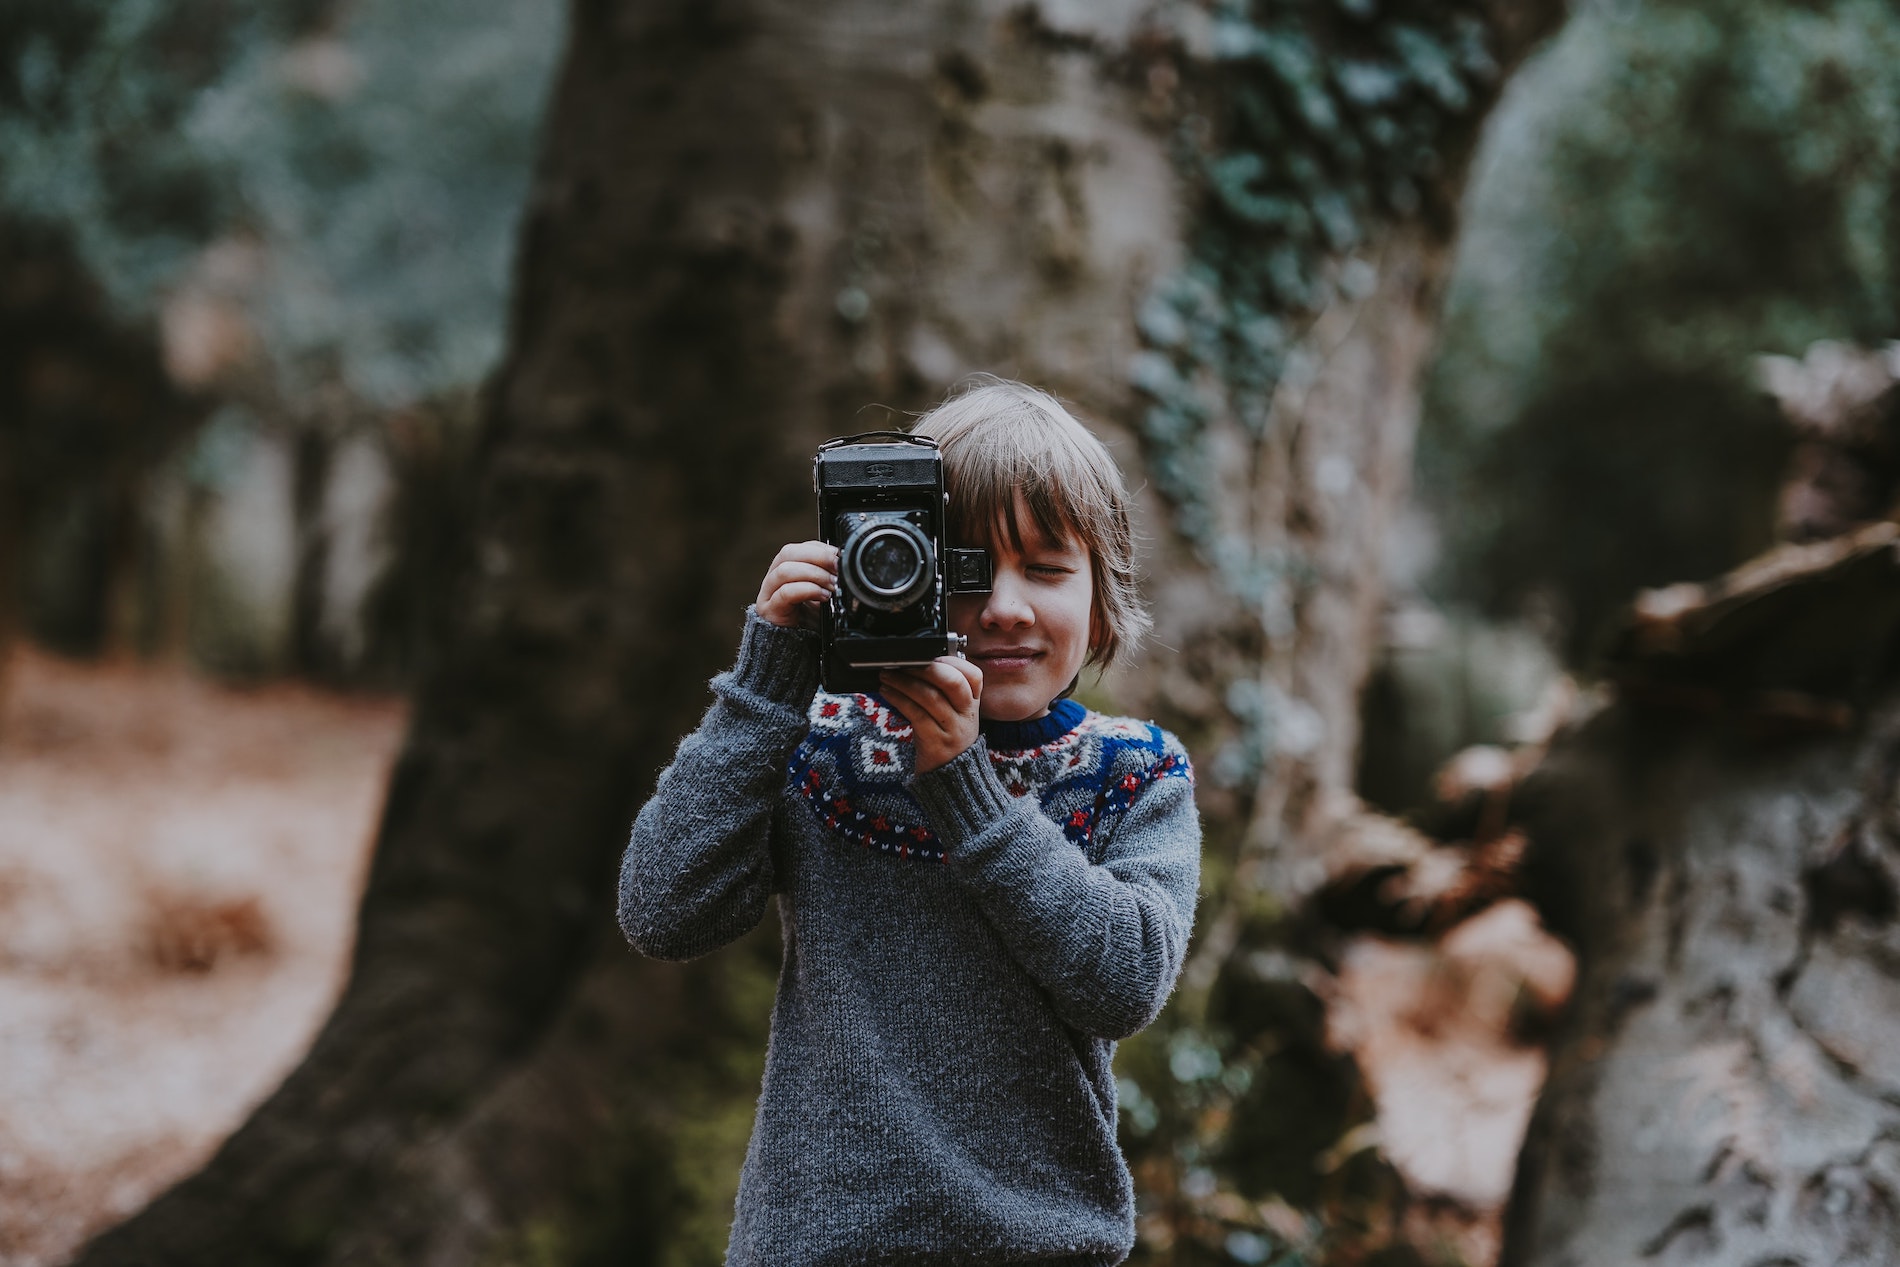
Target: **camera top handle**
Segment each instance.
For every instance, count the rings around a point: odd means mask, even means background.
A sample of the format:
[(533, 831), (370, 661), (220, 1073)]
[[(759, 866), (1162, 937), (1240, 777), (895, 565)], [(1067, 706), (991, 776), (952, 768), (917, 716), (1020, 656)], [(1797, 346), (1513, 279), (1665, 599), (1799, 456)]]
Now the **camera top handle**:
[(871, 431), (827, 440), (818, 447), (820, 453), (839, 447), (862, 443), (906, 443), (934, 449), (940, 447), (934, 438), (898, 431)]

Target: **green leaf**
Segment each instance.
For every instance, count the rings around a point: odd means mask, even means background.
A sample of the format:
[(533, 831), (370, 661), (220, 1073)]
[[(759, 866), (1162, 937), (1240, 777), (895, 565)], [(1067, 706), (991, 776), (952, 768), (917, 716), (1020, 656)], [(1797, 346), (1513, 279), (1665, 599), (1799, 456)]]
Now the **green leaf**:
[(1360, 239), (1360, 230), (1349, 201), (1342, 195), (1335, 192), (1321, 193), (1312, 200), (1311, 208), (1330, 246), (1336, 251), (1345, 251), (1357, 244)]
[(1413, 79), (1449, 111), (1460, 112), (1470, 105), (1470, 94), (1458, 72), (1457, 64), (1450, 49), (1424, 30), (1411, 25), (1396, 25), (1387, 32), (1388, 41)]
[(1209, 162), (1206, 169), (1211, 188), (1222, 206), (1239, 220), (1256, 227), (1278, 229), (1296, 236), (1310, 231), (1310, 216), (1298, 202), (1287, 196), (1254, 188), (1267, 174), (1267, 166), (1263, 157), (1250, 151), (1223, 156)]
[(1384, 63), (1362, 60), (1343, 60), (1334, 68), (1333, 79), (1349, 102), (1362, 107), (1380, 107), (1396, 101), (1404, 91), (1406, 79), (1397, 69)]

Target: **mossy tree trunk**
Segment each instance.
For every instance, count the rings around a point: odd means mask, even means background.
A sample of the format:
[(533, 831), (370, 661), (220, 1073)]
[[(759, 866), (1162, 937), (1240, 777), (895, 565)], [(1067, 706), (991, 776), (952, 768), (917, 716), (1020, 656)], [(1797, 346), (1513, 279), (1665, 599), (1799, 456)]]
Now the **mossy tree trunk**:
[[(1145, 1243), (1176, 1262), (1219, 1261), (1232, 1251), (1354, 1261), (1398, 1241), (1403, 1186), (1356, 1129), (1372, 1112), (1355, 1067), (1326, 1043), (1326, 977), (1343, 937), (1310, 899), (1351, 865), (1368, 816), (1352, 791), (1359, 744), (1359, 696), (1382, 638), (1388, 544), (1408, 491), (1420, 380), (1433, 345), (1469, 157), (1507, 75), (1562, 18), (1562, 5), (1396, 5), (1225, 8), (1202, 44), (1188, 43), (1178, 75), (1194, 105), (1182, 142), (1198, 172), (1185, 264), (1139, 314), (1144, 350), (1135, 367), (1147, 468), (1168, 506), (1158, 642), (1176, 649), (1138, 689), (1149, 709), (1194, 739), (1204, 774), (1201, 801), (1210, 831), (1209, 881), (1183, 1007), (1128, 1051), (1123, 1070), (1155, 1101), (1155, 1124), (1132, 1142), (1155, 1206)], [(1321, 1216), (1318, 1230), (1288, 1231), (1303, 1216), (1273, 1217), (1274, 1203)]]

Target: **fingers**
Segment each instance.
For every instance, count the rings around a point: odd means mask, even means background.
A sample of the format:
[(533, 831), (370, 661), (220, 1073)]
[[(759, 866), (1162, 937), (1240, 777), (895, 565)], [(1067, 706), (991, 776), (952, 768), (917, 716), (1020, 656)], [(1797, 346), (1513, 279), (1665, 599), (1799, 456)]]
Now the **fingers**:
[(944, 656), (924, 665), (905, 670), (943, 695), (958, 713), (972, 712), (980, 699), (982, 680), (981, 670), (975, 665), (958, 657)]
[[(931, 663), (899, 670), (887, 670), (880, 674), (880, 682), (886, 693), (908, 700), (931, 721), (947, 730), (960, 729), (959, 722), (976, 716), (981, 687), (981, 671), (975, 666), (951, 657), (941, 657)], [(918, 718), (907, 711), (906, 716), (916, 726)]]
[(817, 539), (789, 544), (781, 548), (773, 561), (774, 568), (782, 563), (795, 562), (822, 566), (835, 575), (839, 552), (837, 547)]
[(974, 665), (960, 665), (953, 657), (942, 657), (928, 664), (880, 673), (880, 689), (890, 703), (910, 722), (914, 738), (916, 770), (920, 775), (947, 763), (975, 742), (979, 733), (977, 696), (981, 686), (981, 675)]
[(824, 602), (830, 597), (831, 586), (810, 582), (793, 582), (777, 588), (772, 599), (767, 599), (767, 605), (785, 608), (791, 608), (807, 602)]
[(959, 656), (944, 656), (935, 661), (935, 665), (947, 666), (949, 670), (962, 676), (966, 682), (972, 699), (980, 702), (983, 680), (982, 669), (972, 662)]
[(761, 585), (755, 606), (761, 618), (779, 625), (793, 625), (801, 622), (801, 609), (827, 601), (836, 587), (836, 549), (820, 540), (788, 544), (778, 552)]
[(814, 583), (829, 588), (835, 584), (836, 575), (834, 571), (817, 564), (795, 561), (777, 562), (768, 573), (766, 580), (768, 586), (782, 586), (789, 583), (802, 581)]
[(880, 691), (904, 716), (914, 728), (924, 724), (943, 728), (955, 713), (939, 693), (924, 687), (904, 671), (886, 670), (880, 674)]

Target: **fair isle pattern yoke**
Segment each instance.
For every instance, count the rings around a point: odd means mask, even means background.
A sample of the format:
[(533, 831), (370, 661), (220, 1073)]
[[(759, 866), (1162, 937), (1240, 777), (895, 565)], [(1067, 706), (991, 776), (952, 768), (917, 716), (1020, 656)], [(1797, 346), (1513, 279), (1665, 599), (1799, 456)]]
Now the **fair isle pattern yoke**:
[[(914, 769), (913, 731), (903, 716), (876, 694), (828, 694), (817, 692), (810, 708), (810, 729), (787, 763), (787, 787), (800, 797), (829, 832), (856, 845), (905, 859), (946, 862), (945, 851), (907, 785)], [(1004, 788), (1014, 797), (1036, 796), (1039, 807), (1094, 864), (1099, 861), (1109, 825), (1132, 804), (1143, 788), (1163, 778), (1193, 778), (1186, 752), (1171, 735), (1150, 723), (1096, 713), (1065, 699), (1051, 713), (1053, 737), (1033, 747), (988, 751), (989, 760)]]

